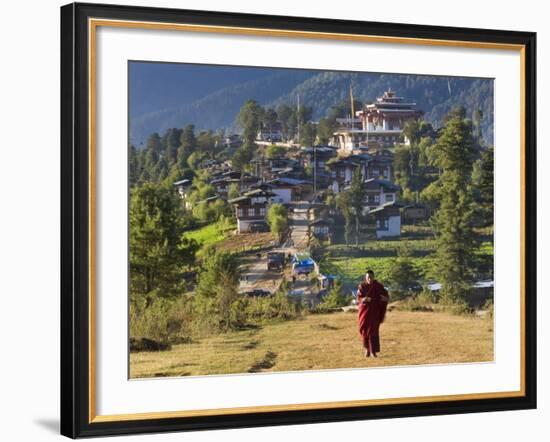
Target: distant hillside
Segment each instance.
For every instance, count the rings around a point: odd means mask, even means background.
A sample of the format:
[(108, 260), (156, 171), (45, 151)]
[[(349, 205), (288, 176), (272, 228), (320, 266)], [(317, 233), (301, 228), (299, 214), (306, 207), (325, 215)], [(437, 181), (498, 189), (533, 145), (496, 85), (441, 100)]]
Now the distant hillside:
[(234, 128), (236, 115), (245, 100), (251, 98), (257, 100), (260, 104), (274, 107), (283, 103), (295, 105), (299, 94), (301, 103), (313, 107), (315, 120), (324, 116), (330, 111), (332, 106), (344, 100), (349, 100), (349, 88), (351, 83), (353, 89), (354, 99), (366, 102), (373, 101), (385, 91), (390, 88), (406, 99), (417, 103), (417, 107), (425, 112), (425, 118), (436, 126), (440, 126), (446, 113), (455, 106), (464, 105), (469, 116), (474, 110), (481, 109), (483, 113), (482, 128), (483, 136), (488, 143), (493, 143), (493, 80), (434, 76), (368, 73), (325, 72), (290, 70), (282, 72), (279, 70), (277, 74), (252, 81), (246, 81), (222, 88), (188, 104), (164, 109), (148, 113), (134, 119), (131, 123), (131, 140), (137, 144), (145, 140), (149, 134), (156, 131), (161, 133), (170, 127), (181, 127), (192, 122), (199, 129)]
[(250, 98), (257, 100), (260, 104), (269, 103), (315, 74), (310, 71), (294, 70), (286, 70), (264, 78), (248, 81), (222, 88), (199, 99), (183, 105), (162, 109), (154, 112), (150, 112), (133, 119), (130, 128), (130, 140), (137, 144), (144, 142), (149, 135), (154, 132), (161, 133), (171, 127), (182, 127), (188, 124), (194, 124), (197, 129), (209, 129), (216, 130), (220, 128), (229, 128), (234, 126), (236, 116), (243, 103)]

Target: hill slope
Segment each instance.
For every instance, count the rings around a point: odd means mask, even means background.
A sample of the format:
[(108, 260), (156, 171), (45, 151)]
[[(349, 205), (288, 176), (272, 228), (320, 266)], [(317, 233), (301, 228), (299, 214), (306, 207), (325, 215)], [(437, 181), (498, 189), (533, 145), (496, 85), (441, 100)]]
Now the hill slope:
[(493, 143), (493, 80), (485, 79), (396, 74), (333, 72), (297, 70), (278, 71), (276, 74), (259, 79), (235, 84), (222, 88), (199, 99), (180, 106), (170, 107), (147, 113), (132, 119), (130, 133), (131, 140), (138, 144), (146, 139), (149, 134), (156, 131), (161, 133), (170, 127), (182, 127), (187, 124), (193, 124), (199, 129), (215, 129), (226, 128), (235, 129), (235, 118), (242, 104), (251, 97), (263, 105), (275, 107), (283, 103), (295, 105), (299, 94), (301, 103), (313, 107), (314, 111), (313, 119), (318, 119), (327, 115), (332, 106), (344, 100), (349, 100), (349, 88), (352, 84), (355, 99), (365, 102), (372, 102), (386, 90), (391, 89), (408, 100), (417, 102), (417, 107), (425, 112), (425, 119), (440, 127), (444, 116), (455, 106), (464, 104), (470, 117), (476, 108), (483, 111), (482, 132), (487, 143)]
[(241, 106), (247, 99), (252, 98), (263, 104), (272, 101), (291, 90), (312, 75), (311, 71), (289, 70), (284, 72), (262, 78), (244, 82), (222, 88), (199, 99), (179, 106), (166, 108), (144, 114), (132, 119), (130, 129), (130, 139), (137, 144), (143, 141), (153, 132), (161, 133), (172, 126), (180, 128), (188, 124), (194, 124), (197, 129), (210, 129), (215, 130), (234, 126), (235, 119)]
[(284, 322), (263, 327), (219, 335), (186, 344), (175, 345), (170, 351), (134, 353), (130, 355), (130, 377), (188, 376), (269, 371), (286, 371), (385, 366), (493, 361), (493, 336), (492, 321), (487, 318), (451, 315), (444, 313), (390, 311), (381, 329), (381, 352), (378, 358), (364, 358), (357, 328), (357, 317), (355, 312), (312, 315), (307, 316), (303, 319)]

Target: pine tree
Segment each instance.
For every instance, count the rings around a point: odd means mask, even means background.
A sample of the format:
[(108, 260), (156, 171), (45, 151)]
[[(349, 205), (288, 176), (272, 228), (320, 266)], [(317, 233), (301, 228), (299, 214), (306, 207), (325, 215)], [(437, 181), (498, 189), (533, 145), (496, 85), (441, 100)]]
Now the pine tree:
[(437, 239), (436, 259), (434, 261), (434, 270), (442, 285), (441, 292), (442, 296), (452, 302), (463, 300), (471, 287), (475, 272), (474, 266), (475, 250), (477, 246), (477, 239), (473, 229), (474, 209), (474, 202), (472, 197), (471, 178), (473, 163), (476, 154), (472, 135), (472, 125), (470, 120), (464, 118), (465, 113), (463, 109), (459, 109), (452, 112), (448, 117), (444, 128), (438, 141), (434, 146), (434, 163), (443, 171), (435, 185), (439, 186), (440, 208), (432, 219)]
[(263, 114), (262, 121), (262, 126), (268, 128), (269, 132), (272, 132), (273, 128), (273, 127), (277, 121), (278, 116), (277, 115), (276, 111), (272, 108), (267, 108)]
[(128, 162), (129, 162), (128, 172), (129, 176), (128, 178), (130, 187), (132, 187), (137, 184), (139, 177), (140, 172), (139, 167), (139, 160), (138, 153), (134, 145), (131, 144), (128, 152), (129, 158)]
[(129, 219), (130, 223), (129, 245), (130, 253), (130, 291), (132, 298), (146, 297), (147, 305), (151, 303), (156, 296), (165, 297), (174, 295), (181, 281), (181, 274), (183, 267), (192, 264), (197, 246), (195, 242), (182, 239), (182, 226), (180, 203), (173, 189), (150, 183), (146, 183), (131, 190)]
[(317, 137), (320, 145), (327, 145), (332, 138), (337, 126), (337, 123), (335, 119), (327, 118), (321, 118), (317, 126)]
[(261, 108), (255, 100), (247, 100), (240, 110), (238, 116), (239, 125), (243, 128), (243, 137), (245, 144), (252, 145), (256, 139), (263, 117), (263, 108)]
[(300, 143), (303, 146), (313, 146), (315, 142), (316, 138), (316, 129), (314, 124), (309, 122), (301, 126), (300, 137), (301, 138)]
[(158, 161), (163, 150), (160, 135), (156, 132), (149, 136), (146, 146), (146, 150), (148, 154), (148, 162), (150, 166), (154, 166)]
[(250, 167), (250, 163), (254, 156), (255, 145), (246, 143), (239, 147), (231, 160), (231, 164), (233, 169), (237, 171), (243, 171), (247, 168)]
[(494, 213), (494, 148), (491, 146), (482, 152), (480, 162), (480, 174), (478, 186), (480, 197), (480, 205), (485, 227), (493, 225)]
[(168, 129), (163, 138), (165, 147), (165, 157), (169, 167), (177, 161), (177, 157), (178, 149), (180, 145), (180, 141), (182, 130), (175, 128)]
[(196, 150), (197, 142), (194, 132), (194, 125), (188, 124), (183, 130), (180, 136), (180, 145), (177, 152), (177, 162), (179, 167), (183, 169), (187, 167), (187, 158)]

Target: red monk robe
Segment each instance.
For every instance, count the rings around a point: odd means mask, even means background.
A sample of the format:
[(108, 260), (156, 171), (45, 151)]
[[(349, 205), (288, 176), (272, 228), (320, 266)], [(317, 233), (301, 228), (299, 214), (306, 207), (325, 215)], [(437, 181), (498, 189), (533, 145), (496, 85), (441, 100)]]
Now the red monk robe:
[(358, 315), (359, 329), (367, 355), (378, 353), (380, 350), (379, 327), (384, 320), (389, 299), (387, 290), (378, 281), (373, 280), (371, 284), (363, 281), (359, 286), (357, 295), (358, 307)]

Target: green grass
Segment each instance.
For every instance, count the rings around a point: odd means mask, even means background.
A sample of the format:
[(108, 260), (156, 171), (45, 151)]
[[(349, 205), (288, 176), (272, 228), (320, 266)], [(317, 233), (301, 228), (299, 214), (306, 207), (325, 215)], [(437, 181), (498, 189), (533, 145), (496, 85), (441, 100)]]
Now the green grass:
[(222, 241), (228, 237), (230, 232), (236, 227), (232, 224), (217, 222), (184, 233), (182, 237), (189, 239), (193, 239), (199, 243), (200, 247), (198, 254), (200, 256), (203, 251), (209, 246), (213, 245)]
[[(360, 245), (359, 249), (341, 244), (335, 244), (326, 246), (330, 256), (320, 263), (321, 273), (338, 275), (346, 286), (355, 286), (363, 278), (366, 270), (370, 268), (374, 271), (378, 279), (383, 281), (388, 279), (399, 250), (402, 245), (407, 244), (410, 250), (412, 263), (426, 280), (438, 279), (435, 275), (431, 274), (437, 243), (429, 227), (421, 226), (403, 225), (402, 230), (402, 236), (398, 239), (370, 240)], [(489, 241), (483, 241), (476, 252), (477, 256), (491, 265), (493, 256), (493, 243)]]
[[(320, 263), (320, 269), (322, 273), (336, 275), (342, 280), (345, 285), (355, 286), (363, 279), (367, 269), (372, 269), (375, 273), (378, 280), (383, 281), (387, 281), (393, 265), (395, 261), (396, 257), (359, 257), (351, 258), (339, 257), (337, 258), (329, 258)], [(423, 258), (413, 257), (411, 259), (414, 266), (421, 272), (425, 272), (426, 269), (430, 267), (432, 258), (428, 257)]]

